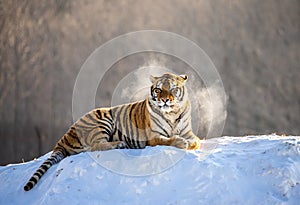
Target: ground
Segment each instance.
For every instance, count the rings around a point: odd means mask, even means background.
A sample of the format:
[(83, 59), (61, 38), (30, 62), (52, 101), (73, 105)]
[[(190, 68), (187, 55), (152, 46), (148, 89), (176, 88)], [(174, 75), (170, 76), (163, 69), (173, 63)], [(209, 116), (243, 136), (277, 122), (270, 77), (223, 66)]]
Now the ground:
[(22, 187), (42, 162), (48, 157), (49, 153), (35, 160), (20, 164), (14, 164), (0, 167), (0, 204), (50, 204), (193, 204), (297, 204), (300, 199), (300, 137), (289, 136), (265, 135), (263, 136), (225, 137), (211, 139), (203, 142), (201, 150), (184, 152), (176, 148), (160, 146), (137, 150), (115, 150), (102, 152), (84, 153), (66, 158), (58, 164), (51, 168), (31, 191), (25, 192)]

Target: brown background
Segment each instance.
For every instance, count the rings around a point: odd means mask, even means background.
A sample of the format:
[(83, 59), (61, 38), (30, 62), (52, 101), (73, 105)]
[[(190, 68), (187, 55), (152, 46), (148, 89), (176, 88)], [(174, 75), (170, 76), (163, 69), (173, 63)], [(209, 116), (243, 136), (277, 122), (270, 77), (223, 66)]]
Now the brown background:
[[(80, 68), (88, 56), (98, 47), (107, 41), (122, 34), (133, 31), (148, 29), (169, 31), (182, 35), (198, 44), (211, 58), (221, 75), (228, 98), (228, 114), (223, 135), (267, 134), (275, 132), (296, 135), (300, 134), (300, 74), (299, 70), (300, 48), (300, 1), (294, 0), (247, 0), (243, 1), (201, 0), (181, 0), (109, 1), (65, 1), (43, 0), (20, 1), (14, 0), (8, 1), (0, 0), (0, 136), (2, 144), (0, 154), (0, 164), (4, 164), (32, 159), (51, 150), (57, 140), (61, 137), (72, 122), (72, 93), (75, 80)], [(116, 69), (110, 76), (110, 82), (114, 85), (127, 73), (120, 68), (127, 66), (126, 61), (115, 64)], [(136, 66), (142, 65), (150, 59), (149, 54), (136, 57)], [(99, 91), (101, 96), (109, 98), (111, 94), (111, 88)]]

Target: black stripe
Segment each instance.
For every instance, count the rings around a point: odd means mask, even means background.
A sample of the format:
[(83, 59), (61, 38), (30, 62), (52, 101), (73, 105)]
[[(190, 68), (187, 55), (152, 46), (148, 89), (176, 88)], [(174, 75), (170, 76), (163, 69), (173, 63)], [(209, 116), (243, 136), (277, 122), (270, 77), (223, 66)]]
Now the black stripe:
[(40, 179), (45, 173), (45, 172), (41, 170), (37, 170), (35, 174), (34, 175), (38, 176)]
[(72, 130), (71, 134), (70, 132), (69, 135), (71, 137), (78, 142), (80, 146), (83, 146), (81, 142), (75, 132), (74, 134)]
[[(121, 121), (122, 122), (120, 118), (120, 116), (123, 111), (126, 107), (124, 104), (122, 107), (117, 107), (116, 110), (115, 115), (115, 119), (117, 123), (115, 129), (118, 129), (119, 132), (120, 130), (122, 134), (122, 125)], [(123, 125), (125, 126), (124, 123)]]
[(115, 113), (115, 120), (119, 122), (121, 122), (120, 117), (121, 114), (123, 110), (126, 106), (124, 105), (121, 107), (116, 108), (117, 110)]
[(59, 162), (60, 161), (58, 156), (56, 157), (55, 157), (51, 159), (52, 161), (52, 165), (53, 165)]
[(123, 120), (125, 128), (126, 136), (125, 135), (125, 140), (126, 144), (130, 147), (128, 148), (133, 148), (131, 143), (130, 136), (130, 126), (128, 126), (128, 122), (130, 119), (130, 117), (128, 115), (128, 111), (131, 107), (131, 105), (128, 105), (126, 108), (126, 110), (124, 110)]
[[(114, 127), (112, 128), (113, 130), (112, 135), (111, 133), (112, 138), (115, 136), (117, 129)], [(112, 140), (113, 142), (113, 139)]]
[(106, 114), (108, 113), (104, 113), (104, 117), (103, 117), (100, 115), (99, 119), (101, 120), (97, 123), (101, 123), (111, 128), (113, 127), (114, 123), (112, 119)]
[(189, 136), (184, 138), (188, 140), (194, 137), (193, 136), (192, 134), (191, 134), (189, 135), (187, 135)]
[(164, 137), (165, 136), (169, 137), (169, 135), (167, 131), (161, 126), (159, 122), (157, 122), (158, 118), (157, 120), (153, 115), (152, 117), (152, 121), (165, 133)]
[(111, 122), (105, 119), (101, 119), (100, 122), (102, 124), (108, 127), (110, 128), (108, 129), (112, 129), (113, 128), (113, 124), (111, 123), (109, 123)]
[(78, 125), (73, 125), (71, 128), (71, 130), (78, 138), (78, 136), (82, 136), (82, 130), (80, 129), (76, 129), (76, 127), (74, 127)]
[(179, 122), (180, 121), (182, 117), (182, 112), (177, 119), (176, 118), (175, 122)]
[(106, 127), (104, 126), (106, 125), (102, 126), (101, 125), (99, 126), (98, 127), (104, 130), (108, 133), (109, 133), (109, 137), (111, 135), (111, 131), (110, 128)]
[(33, 188), (33, 183), (29, 181), (24, 188), (25, 191), (28, 191)]
[(161, 113), (155, 109), (155, 107), (150, 103), (148, 103), (152, 111), (156, 113), (157, 115), (161, 116)]
[(101, 116), (101, 112), (98, 108), (96, 111), (96, 113), (99, 115), (97, 116), (96, 114), (96, 117), (100, 118), (99, 119), (103, 118)]
[(126, 132), (125, 140), (127, 144), (128, 144), (130, 148), (132, 148), (129, 142), (128, 141), (129, 136), (130, 138), (129, 133), (129, 129), (127, 121), (129, 120), (129, 118), (127, 114), (125, 113), (128, 113), (128, 108), (129, 110), (130, 106), (131, 105), (127, 106), (123, 113), (124, 113), (123, 120), (123, 124), (125, 128), (125, 134)]
[[(166, 133), (166, 136), (169, 136), (168, 132), (160, 125), (160, 122), (155, 121), (158, 120), (155, 116), (150, 114), (151, 116), (151, 120), (155, 122), (156, 125)], [(154, 112), (161, 117), (163, 118), (165, 117), (160, 114), (162, 113), (160, 113), (154, 109), (153, 110), (153, 105), (150, 104), (152, 103), (148, 103), (152, 111)]]
[(80, 145), (79, 147), (72, 144), (68, 141), (68, 138), (65, 138), (65, 144), (73, 149), (82, 149), (82, 148)]
[(103, 136), (98, 138), (92, 143), (98, 143), (103, 139), (105, 139), (107, 142), (108, 140), (106, 136)]
[(108, 111), (110, 116), (111, 116), (112, 119), (112, 109), (108, 109), (110, 110)]
[(145, 113), (146, 111), (146, 105), (147, 101), (145, 100), (144, 99), (142, 106), (142, 108), (140, 116), (141, 122), (145, 124), (143, 124), (144, 128), (143, 133), (145, 139), (143, 141), (147, 142), (148, 140), (147, 131), (146, 133), (147, 125)]
[(140, 115), (136, 114), (141, 112), (139, 112), (141, 108), (141, 104), (139, 104), (139, 105), (136, 109), (136, 111), (134, 115), (135, 119), (135, 121), (136, 129), (135, 127), (136, 133), (136, 138), (135, 140), (138, 148), (140, 149), (142, 147), (140, 143), (140, 136), (139, 127), (138, 125), (139, 121), (138, 116)]
[(110, 134), (104, 130), (103, 130), (98, 133), (103, 134), (107, 136), (108, 139), (110, 135)]
[(129, 139), (131, 139), (131, 142), (135, 149), (136, 147), (137, 149), (137, 146), (135, 142), (135, 138), (134, 140), (135, 135), (133, 127), (134, 119), (134, 115), (132, 118), (132, 113), (134, 110), (137, 104), (135, 103), (136, 104), (132, 104), (129, 114), (129, 118), (130, 128), (131, 132), (130, 130), (130, 135)]
[[(190, 124), (190, 120), (191, 120), (190, 116), (183, 116), (182, 119), (182, 125), (186, 124)], [(186, 118), (185, 119), (185, 117), (186, 117)]]
[(117, 110), (115, 111), (114, 112), (114, 113), (116, 124), (114, 127), (115, 132), (114, 133), (117, 131), (118, 133), (118, 137), (121, 142), (122, 140), (122, 132), (119, 130), (122, 129), (122, 125), (121, 128), (119, 125), (121, 121), (119, 118), (121, 112), (124, 107), (124, 106), (115, 108)]
[(85, 130), (89, 130), (94, 129), (94, 127), (97, 125), (93, 125), (92, 127), (81, 125), (80, 125), (76, 123), (74, 126), (75, 126), (77, 132), (78, 131), (81, 129), (78, 130), (77, 128), (81, 128)]
[(63, 146), (61, 141), (62, 140), (60, 140), (57, 145), (57, 149), (58, 147), (60, 149), (62, 153), (65, 153), (65, 155), (69, 155), (69, 153), (64, 146), (64, 144)]
[(34, 177), (31, 177), (32, 178), (28, 181), (34, 182), (32, 183), (36, 184), (38, 180)]
[(154, 90), (154, 86), (152, 84), (151, 89), (151, 96), (153, 97)]
[(90, 120), (97, 124), (100, 122), (90, 114), (87, 114), (86, 117)]
[[(136, 143), (138, 148), (142, 148), (141, 144), (140, 143), (140, 138), (139, 134), (140, 135), (138, 123), (139, 121), (138, 117), (139, 117), (140, 114), (141, 116), (141, 111), (142, 103), (139, 103), (138, 106), (135, 111), (134, 116), (135, 120), (136, 132)], [(139, 113), (139, 115), (136, 114)]]
[[(102, 123), (106, 125), (111, 127), (112, 128), (114, 123), (111, 116), (108, 116), (107, 113), (104, 112), (104, 117), (103, 117), (100, 115), (99, 114), (100, 123)], [(111, 114), (111, 110), (109, 110), (110, 115)]]
[(183, 116), (187, 113), (188, 109), (188, 106), (185, 106), (185, 108), (183, 112), (181, 113)]
[[(183, 129), (181, 129), (179, 135), (182, 135), (183, 133), (182, 132), (188, 127), (189, 124), (187, 123), (186, 126)], [(185, 133), (184, 134), (185, 134)]]
[(113, 141), (113, 135), (111, 134), (110, 133), (108, 141), (111, 142)]
[(109, 110), (109, 112), (110, 116), (109, 117), (107, 113), (104, 113), (104, 117), (106, 117), (103, 119), (107, 121), (111, 124), (113, 124), (112, 115), (111, 114), (111, 110)]
[(114, 135), (116, 131), (114, 119), (112, 113), (112, 108), (110, 109), (109, 109), (108, 113), (109, 111), (109, 116), (107, 116), (107, 119), (110, 120), (111, 124), (110, 122), (111, 126), (111, 129), (114, 130), (112, 135), (114, 136)]
[(153, 85), (151, 87), (151, 96), (153, 101), (158, 101), (156, 100), (157, 96), (158, 95), (155, 95), (154, 89), (155, 89)]
[(56, 158), (57, 157), (52, 156), (48, 159), (50, 160), (48, 161), (55, 162)]
[(150, 129), (152, 133), (153, 132), (156, 133), (162, 136), (169, 137), (160, 132), (156, 130)]
[[(176, 122), (180, 121), (184, 116), (186, 114), (187, 106), (186, 106), (184, 110), (178, 117), (175, 121)], [(185, 121), (186, 121), (186, 120), (185, 119)]]
[(48, 166), (49, 169), (52, 165), (53, 165), (51, 161), (50, 162), (48, 158), (43, 164), (47, 166)]
[(68, 133), (69, 136), (74, 139), (78, 138), (77, 135), (74, 130), (71, 129)]
[(127, 137), (125, 135), (124, 139), (127, 145), (131, 150), (132, 147), (130, 142), (129, 142)]
[(47, 171), (49, 168), (47, 165), (43, 164), (39, 167), (45, 171)]
[(94, 126), (98, 123), (93, 123), (93, 124), (89, 122), (88, 122), (83, 118), (87, 117), (85, 116), (79, 120), (85, 124), (86, 125), (95, 127)]
[(145, 109), (146, 101), (145, 99), (142, 103), (141, 111), (140, 116), (141, 120), (145, 120)]
[(118, 128), (118, 137), (119, 141), (123, 141), (123, 137), (122, 133)]
[(93, 142), (95, 137), (98, 137), (96, 136), (102, 133), (102, 131), (99, 131), (95, 133), (91, 136), (90, 141), (92, 144)]
[[(128, 144), (129, 142), (130, 148), (136, 148), (134, 144), (134, 140), (133, 140), (131, 135), (130, 132), (131, 134), (130, 125), (128, 127), (128, 122), (127, 124), (127, 128), (126, 133), (127, 134), (126, 139)], [(129, 121), (128, 119), (127, 121)]]
[(27, 185), (31, 188), (29, 189), (34, 188), (32, 187), (36, 184), (34, 182), (30, 181), (29, 181)]
[(191, 119), (188, 117), (181, 123), (183, 124), (187, 123), (188, 124), (190, 123), (188, 121)]
[(50, 162), (48, 158), (43, 164), (49, 168), (52, 166), (52, 162), (51, 161)]
[[(110, 116), (109, 117), (105, 111), (103, 114), (104, 115), (103, 118), (101, 114), (100, 116), (98, 112), (99, 117), (97, 117), (101, 120), (104, 120), (110, 124), (114, 123), (113, 122), (112, 117), (111, 116), (113, 115)], [(107, 111), (110, 113), (111, 113), (111, 110)]]
[(181, 95), (179, 100), (182, 101), (183, 98), (185, 93), (185, 90), (182, 86), (180, 90), (181, 91)]
[[(170, 121), (165, 118), (164, 115), (163, 115), (158, 111), (155, 109), (153, 109), (153, 107), (149, 102), (149, 104), (151, 108), (151, 110), (164, 119), (165, 119), (165, 120), (170, 127), (172, 128), (172, 124), (171, 126)], [(158, 123), (160, 122), (156, 123), (158, 126), (166, 132), (167, 136), (169, 136), (169, 135), (159, 124), (161, 123)], [(158, 118), (157, 118), (153, 115), (151, 115), (152, 117), (158, 120)]]
[(39, 178), (45, 173), (44, 170), (43, 170), (39, 168), (36, 172), (35, 175), (37, 175)]
[(167, 119), (165, 120), (171, 129), (173, 129), (173, 127), (174, 129), (173, 124), (170, 120)]
[(145, 146), (150, 146), (149, 140), (147, 140), (145, 144)]

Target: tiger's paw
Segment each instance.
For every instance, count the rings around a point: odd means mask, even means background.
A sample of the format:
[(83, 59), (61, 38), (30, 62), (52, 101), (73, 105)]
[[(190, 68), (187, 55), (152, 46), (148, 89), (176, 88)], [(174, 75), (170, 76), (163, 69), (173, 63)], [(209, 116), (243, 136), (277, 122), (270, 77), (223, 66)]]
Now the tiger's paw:
[(182, 149), (187, 149), (189, 145), (188, 141), (185, 139), (177, 135), (174, 136), (170, 138), (172, 141), (171, 146), (172, 146)]
[(122, 142), (124, 141), (120, 142), (117, 146), (116, 149), (127, 149), (128, 147), (126, 143), (127, 142)]
[(197, 150), (201, 148), (201, 142), (199, 138), (197, 137), (196, 137), (193, 139), (188, 141), (188, 145), (189, 143), (188, 148), (190, 150)]

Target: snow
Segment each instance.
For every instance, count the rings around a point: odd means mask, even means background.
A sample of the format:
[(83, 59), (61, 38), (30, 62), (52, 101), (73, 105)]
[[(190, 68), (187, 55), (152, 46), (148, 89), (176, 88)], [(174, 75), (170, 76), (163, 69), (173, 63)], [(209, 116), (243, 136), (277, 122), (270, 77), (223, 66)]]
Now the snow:
[(113, 150), (101, 152), (88, 152), (68, 157), (50, 169), (30, 192), (24, 192), (23, 186), (39, 166), (51, 153), (46, 154), (38, 159), (26, 163), (9, 165), (0, 167), (0, 204), (211, 204), (299, 204), (300, 198), (300, 137), (290, 136), (265, 135), (265, 136), (224, 137), (207, 140), (203, 142), (201, 150), (193, 151), (182, 151), (176, 148), (162, 146), (150, 147), (140, 150)]

